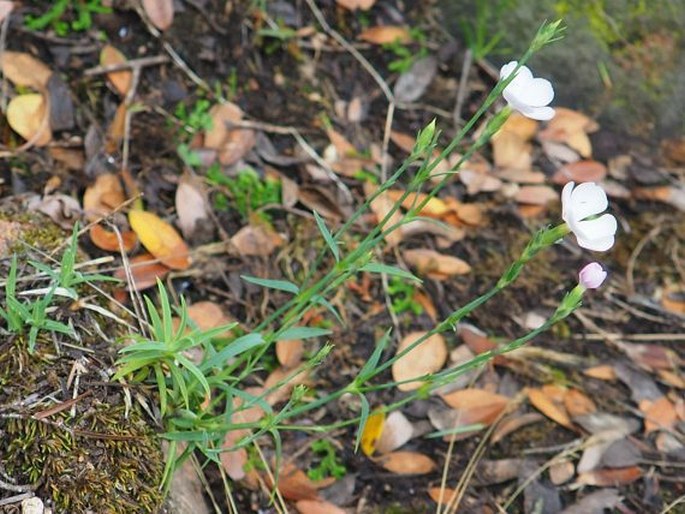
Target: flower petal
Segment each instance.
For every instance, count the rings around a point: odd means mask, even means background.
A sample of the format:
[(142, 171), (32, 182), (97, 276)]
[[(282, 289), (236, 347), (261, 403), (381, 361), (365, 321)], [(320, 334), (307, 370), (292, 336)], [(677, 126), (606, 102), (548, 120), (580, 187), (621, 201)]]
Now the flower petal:
[(570, 214), (576, 221), (580, 221), (586, 218), (603, 212), (608, 207), (608, 200), (605, 191), (599, 186), (593, 182), (581, 183), (573, 190), (570, 200)]
[(617, 222), (615, 217), (610, 214), (604, 214), (598, 218), (594, 219), (577, 222), (576, 227), (574, 231), (579, 239), (581, 238), (587, 241), (592, 241), (614, 236), (617, 230)]
[[(540, 107), (548, 105), (554, 99), (554, 91), (552, 85), (548, 80), (540, 78), (532, 78), (532, 75), (526, 82), (517, 84), (517, 89), (516, 94), (519, 101), (533, 107)], [(519, 73), (517, 80), (521, 74)]]
[(516, 67), (518, 63), (517, 61), (510, 61), (510, 62), (502, 66), (500, 70), (500, 79), (503, 80), (507, 78), (513, 71)]
[(569, 223), (570, 219), (572, 215), (571, 198), (572, 192), (575, 185), (573, 181), (566, 184), (562, 190), (561, 200), (562, 202), (562, 218), (565, 222)]
[(615, 241), (615, 237), (611, 236), (604, 238), (593, 240), (587, 240), (581, 237), (576, 234), (577, 238), (578, 245), (583, 248), (588, 249), (593, 251), (602, 252), (606, 251), (613, 247)]
[(528, 107), (527, 110), (526, 116), (532, 119), (540, 121), (546, 121), (550, 120), (554, 117), (556, 113), (554, 109), (549, 107)]

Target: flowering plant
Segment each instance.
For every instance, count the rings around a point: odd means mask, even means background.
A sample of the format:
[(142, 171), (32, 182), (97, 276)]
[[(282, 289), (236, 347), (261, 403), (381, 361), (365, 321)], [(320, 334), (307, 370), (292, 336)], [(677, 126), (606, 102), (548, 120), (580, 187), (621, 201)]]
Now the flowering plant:
[(562, 218), (566, 223), (568, 227), (576, 236), (579, 246), (594, 251), (606, 251), (612, 247), (614, 243), (617, 226), (616, 218), (610, 214), (598, 215), (605, 211), (608, 205), (608, 201), (605, 191), (599, 186), (592, 182), (584, 183), (575, 187), (574, 182), (568, 182), (562, 190)]
[(500, 73), (500, 79), (505, 80), (515, 72), (513, 80), (504, 88), (503, 95), (509, 106), (525, 116), (537, 120), (551, 120), (555, 114), (555, 110), (547, 105), (554, 99), (554, 91), (552, 85), (548, 80), (540, 78), (534, 78), (530, 69), (516, 61), (512, 61), (502, 66)]

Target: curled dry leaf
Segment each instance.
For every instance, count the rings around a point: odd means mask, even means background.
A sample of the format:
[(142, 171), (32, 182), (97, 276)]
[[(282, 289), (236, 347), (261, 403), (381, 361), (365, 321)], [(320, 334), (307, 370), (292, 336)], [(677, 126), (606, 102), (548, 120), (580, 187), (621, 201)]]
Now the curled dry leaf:
[(274, 250), (286, 241), (268, 225), (249, 225), (242, 228), (231, 238), (231, 242), (241, 256), (260, 256), (265, 257), (271, 254)]
[(385, 420), (381, 434), (376, 444), (376, 449), (378, 453), (385, 454), (393, 451), (401, 447), (411, 439), (414, 431), (413, 426), (401, 411), (394, 411), (389, 414)]
[(192, 237), (197, 227), (208, 219), (209, 215), (209, 207), (207, 203), (206, 195), (200, 182), (187, 175), (181, 176), (175, 197), (175, 204), (178, 217), (178, 224), (184, 237), (188, 239)]
[(397, 42), (404, 44), (410, 43), (412, 39), (408, 29), (404, 27), (396, 26), (387, 26), (376, 26), (370, 27), (362, 31), (359, 35), (359, 39), (369, 43), (378, 45), (391, 44)]
[(4, 76), (14, 84), (18, 86), (31, 88), (37, 91), (44, 91), (52, 74), (52, 70), (46, 64), (27, 53), (4, 50), (2, 54), (2, 71)]
[(159, 259), (161, 263), (170, 268), (183, 270), (190, 266), (189, 250), (186, 244), (176, 230), (168, 223), (153, 213), (133, 209), (129, 214), (129, 222), (133, 230), (138, 236), (143, 246), (153, 255)]
[(254, 146), (256, 142), (256, 135), (255, 130), (239, 128), (231, 128), (231, 124), (241, 122), (243, 115), (242, 110), (235, 104), (227, 102), (212, 107), (209, 112), (212, 119), (212, 127), (206, 131), (204, 144), (205, 148), (217, 150), (220, 163), (226, 166), (234, 164), (245, 156)]
[(29, 211), (38, 211), (46, 215), (62, 228), (71, 231), (75, 223), (80, 219), (81, 213), (81, 208), (77, 201), (73, 198), (64, 194), (52, 194), (50, 195), (40, 196), (36, 195), (29, 197), (25, 206)]
[(617, 379), (616, 373), (613, 366), (609, 365), (599, 365), (586, 369), (583, 373), (589, 377), (607, 381), (613, 381)]
[(376, 0), (336, 0), (337, 5), (346, 9), (353, 11), (359, 9), (363, 10), (367, 10), (371, 8), (375, 4)]
[(163, 31), (168, 29), (172, 25), (174, 14), (174, 9), (173, 0), (142, 0), (142, 5), (147, 15), (154, 26)]
[[(447, 358), (447, 348), (444, 338), (438, 334), (434, 334), (392, 364), (392, 373), (393, 379), (398, 382), (405, 381), (438, 371), (443, 367)], [(425, 332), (411, 332), (398, 344), (397, 354), (402, 352), (425, 334)], [(422, 385), (422, 381), (413, 381), (399, 384), (397, 388), (404, 392), (416, 389)]]
[(87, 220), (91, 222), (111, 214), (118, 207), (125, 202), (126, 198), (121, 182), (118, 176), (114, 174), (103, 174), (98, 176), (95, 182), (86, 188), (83, 199), (84, 212)]
[[(127, 95), (132, 85), (133, 73), (129, 70), (112, 71), (107, 74), (107, 78), (111, 85), (117, 93), (123, 97)], [(126, 63), (127, 59), (124, 54), (112, 45), (105, 45), (102, 50), (100, 56), (100, 62), (101, 66), (112, 66)]]
[(47, 103), (42, 95), (37, 93), (15, 96), (8, 104), (6, 113), (7, 121), (11, 128), (23, 138), (28, 141), (32, 141), (35, 146), (45, 146), (51, 141), (52, 136), (49, 124), (49, 114), (47, 111)]
[(426, 474), (431, 472), (436, 468), (436, 464), (432, 459), (425, 455), (417, 452), (405, 451), (390, 453), (376, 459), (379, 464), (392, 473), (404, 475)]
[(573, 429), (573, 425), (563, 404), (563, 400), (564, 394), (561, 388), (554, 386), (547, 386), (544, 388), (538, 389), (532, 388), (528, 388), (527, 392), (530, 401), (532, 405), (546, 416), (566, 428)]
[(318, 492), (314, 483), (303, 471), (291, 464), (287, 464), (280, 472), (278, 477), (277, 486), (283, 497), (291, 501), (308, 500), (314, 500), (318, 498)]
[(276, 342), (276, 355), (280, 364), (287, 368), (293, 368), (300, 364), (304, 351), (304, 344), (302, 340), (280, 340)]
[(305, 499), (296, 502), (295, 506), (300, 514), (346, 514), (346, 511), (329, 502), (322, 500), (309, 500)]
[(538, 137), (541, 141), (563, 143), (579, 153), (584, 158), (590, 158), (592, 151), (592, 146), (587, 134), (594, 132), (599, 129), (599, 125), (593, 120), (582, 113), (565, 108), (557, 107), (555, 116), (548, 122), (546, 127), (538, 133)]
[(121, 243), (118, 236), (115, 232), (107, 230), (101, 224), (96, 224), (91, 227), (89, 231), (89, 236), (94, 245), (103, 250), (113, 252), (117, 252), (121, 250), (128, 253), (134, 249), (138, 241), (136, 234), (131, 231), (127, 231), (121, 232)]
[(418, 273), (437, 280), (444, 280), (454, 275), (461, 275), (469, 273), (471, 269), (470, 265), (457, 257), (441, 254), (433, 250), (425, 249), (413, 249), (404, 251), (403, 256), (407, 263), (415, 267)]
[[(170, 270), (162, 264), (152, 255), (148, 253), (145, 253), (129, 259), (129, 265), (133, 284), (128, 284), (125, 290), (130, 290), (132, 285), (135, 290), (140, 291), (156, 285), (157, 279), (163, 279)], [(125, 269), (121, 268), (114, 272), (113, 276), (125, 282), (127, 278)]]

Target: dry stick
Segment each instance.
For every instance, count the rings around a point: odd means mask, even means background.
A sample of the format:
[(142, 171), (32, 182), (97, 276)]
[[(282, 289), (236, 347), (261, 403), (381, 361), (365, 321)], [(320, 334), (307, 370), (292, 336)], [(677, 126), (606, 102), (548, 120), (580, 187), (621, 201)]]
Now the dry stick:
[(660, 233), (662, 226), (663, 218), (660, 218), (655, 225), (638, 243), (631, 254), (626, 267), (626, 279), (630, 295), (631, 294), (635, 294), (634, 277), (634, 270), (636, 263), (638, 257), (646, 245)]
[(256, 439), (252, 443), (256, 450), (264, 466), (267, 475), (269, 479), (273, 485), (274, 491), (278, 500), (281, 505), (277, 505), (274, 501), (274, 506), (277, 511), (287, 514), (288, 510), (284, 500), (279, 489), (278, 489), (276, 481), (268, 462), (267, 462), (263, 453)]
[[(4, 53), (6, 49), (6, 41), (10, 17), (11, 16), (6, 16), (2, 23), (0, 30), (0, 62), (2, 61)], [(6, 77), (3, 73), (0, 97), (0, 107), (3, 113), (7, 111), (8, 81)]]
[(455, 494), (444, 512), (456, 514), (461, 501), (465, 494), (467, 485), (475, 472), (477, 466), (485, 452), (486, 446), (489, 441), (492, 434), (505, 415), (512, 411), (513, 408), (518, 406), (523, 400), (526, 394), (520, 393), (512, 399), (497, 417), (488, 429), (479, 443), (470, 460), (456, 487)]
[(155, 56), (149, 56), (135, 59), (131, 59), (121, 63), (106, 65), (99, 65), (84, 71), (84, 76), (94, 76), (118, 71), (129, 70), (135, 71), (146, 67), (163, 64), (169, 62), (169, 57), (162, 55)]
[(465, 53), (464, 60), (462, 64), (461, 74), (460, 78), (455, 107), (453, 113), (453, 120), (455, 127), (459, 127), (462, 123), (462, 119), (461, 114), (468, 89), (468, 77), (473, 61), (473, 52), (468, 48)]

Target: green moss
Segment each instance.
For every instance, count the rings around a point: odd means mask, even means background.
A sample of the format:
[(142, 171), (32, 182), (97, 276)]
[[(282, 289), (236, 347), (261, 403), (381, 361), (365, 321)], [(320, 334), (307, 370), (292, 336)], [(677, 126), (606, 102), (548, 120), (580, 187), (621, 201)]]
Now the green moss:
[(10, 419), (0, 426), (10, 442), (6, 448), (0, 451), (0, 459), (7, 472), (24, 483), (40, 483), (40, 487), (53, 501), (58, 512), (81, 512), (92, 511), (112, 513), (133, 512), (156, 512), (163, 501), (163, 495), (159, 488), (163, 467), (163, 457), (156, 438), (139, 414), (134, 410), (126, 420), (123, 406), (115, 408), (104, 404), (92, 404), (90, 409), (75, 420), (70, 419), (67, 412), (41, 420), (30, 419)]

